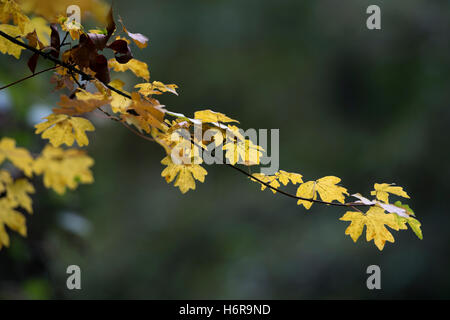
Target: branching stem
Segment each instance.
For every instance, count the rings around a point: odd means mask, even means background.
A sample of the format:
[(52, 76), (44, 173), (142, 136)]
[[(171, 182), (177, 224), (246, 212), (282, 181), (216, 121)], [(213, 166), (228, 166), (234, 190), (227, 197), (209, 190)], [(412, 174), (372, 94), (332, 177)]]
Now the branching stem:
[[(252, 175), (252, 174), (232, 164), (225, 164), (229, 167), (245, 175), (280, 194), (294, 199), (306, 201), (333, 206), (344, 207), (349, 207), (358, 210), (356, 207), (362, 207), (373, 206), (357, 202), (342, 203), (328, 202), (320, 200), (304, 198), (284, 191), (274, 187)], [(95, 77), (87, 74), (73, 65), (64, 62), (47, 53), (26, 44), (7, 34), (0, 30), (0, 35), (10, 41), (47, 59), (62, 67), (68, 69), (71, 74), (76, 73), (82, 76), (82, 79), (89, 81), (95, 80)], [(97, 108), (102, 112), (110, 119), (121, 123), (131, 131), (140, 137), (150, 141), (154, 141), (153, 139), (135, 130), (119, 119), (111, 115), (107, 112), (100, 108)], [(131, 99), (131, 96), (107, 84), (103, 84), (109, 89), (124, 97)], [(6, 86), (8, 87), (38, 74), (56, 68), (52, 66), (52, 68), (45, 70), (23, 79), (15, 82)], [(191, 143), (195, 143), (191, 139)]]

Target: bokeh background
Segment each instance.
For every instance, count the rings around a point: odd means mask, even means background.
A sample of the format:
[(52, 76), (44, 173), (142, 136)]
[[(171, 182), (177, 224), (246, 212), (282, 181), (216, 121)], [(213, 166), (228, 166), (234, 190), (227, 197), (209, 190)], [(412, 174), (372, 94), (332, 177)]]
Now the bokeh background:
[[(34, 180), (38, 188), (34, 201), (35, 214), (28, 218), (29, 235), (26, 239), (13, 235), (11, 248), (0, 251), (0, 298), (51, 299), (351, 299), (450, 298), (450, 221), (449, 202), (450, 48), (449, 1), (440, 1), (318, 0), (314, 1), (226, 0), (130, 0), (115, 2), (115, 12), (121, 16), (131, 31), (143, 33), (150, 38), (150, 46), (143, 51), (133, 48), (136, 57), (149, 63), (152, 79), (180, 85), (180, 97), (164, 95), (159, 100), (170, 109), (190, 115), (196, 110), (207, 107), (239, 119), (243, 128), (280, 128), (280, 164), (282, 169), (302, 173), (306, 179), (330, 175), (340, 176), (349, 191), (369, 194), (374, 182), (394, 182), (404, 187), (412, 197), (410, 203), (423, 225), (424, 240), (420, 242), (411, 231), (394, 232), (395, 244), (388, 243), (382, 252), (362, 238), (355, 244), (344, 232), (348, 224), (337, 220), (344, 213), (342, 209), (315, 205), (307, 212), (290, 199), (260, 191), (258, 185), (224, 166), (207, 167), (208, 175), (205, 184), (197, 184), (197, 190), (184, 195), (161, 178), (163, 150), (157, 145), (141, 139), (111, 121), (93, 117), (97, 130), (90, 137), (89, 153), (96, 161), (94, 172), (96, 181), (62, 197), (43, 188), (40, 178)], [(0, 135), (15, 137), (20, 144), (38, 152), (44, 144), (33, 132), (32, 126), (38, 117), (55, 105), (60, 94), (51, 92), (50, 75), (45, 73), (0, 93)], [(24, 55), (20, 62), (9, 56), (0, 57), (0, 82), (5, 85), (28, 74)], [(366, 27), (366, 8), (373, 3), (382, 8), (382, 31), (369, 31)], [(80, 265), (82, 272), (82, 291), (66, 290), (66, 267), (72, 264)], [(373, 264), (379, 265), (382, 272), (382, 291), (369, 291), (366, 287), (366, 267)], [(129, 73), (120, 76), (132, 87), (136, 80)]]

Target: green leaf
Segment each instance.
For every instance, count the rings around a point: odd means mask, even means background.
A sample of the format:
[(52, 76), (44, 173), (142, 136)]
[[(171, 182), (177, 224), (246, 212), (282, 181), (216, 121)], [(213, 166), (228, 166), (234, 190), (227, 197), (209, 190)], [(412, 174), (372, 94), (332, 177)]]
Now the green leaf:
[(418, 238), (422, 240), (423, 238), (422, 231), (420, 227), (421, 227), (421, 223), (416, 219), (411, 217), (407, 219), (407, 221), (412, 230), (416, 235)]

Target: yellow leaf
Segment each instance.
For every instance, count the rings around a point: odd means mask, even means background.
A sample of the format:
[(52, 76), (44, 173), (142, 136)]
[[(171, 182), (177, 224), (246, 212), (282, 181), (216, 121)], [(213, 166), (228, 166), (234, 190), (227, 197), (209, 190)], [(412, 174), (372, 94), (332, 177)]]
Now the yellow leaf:
[(383, 250), (386, 241), (393, 242), (395, 241), (392, 235), (384, 225), (388, 226), (394, 230), (405, 229), (403, 225), (399, 225), (394, 214), (386, 214), (382, 208), (376, 206), (372, 206), (365, 215), (361, 212), (354, 212), (350, 211), (346, 213), (339, 219), (343, 221), (351, 221), (351, 224), (346, 228), (345, 234), (350, 235), (354, 242), (356, 242), (362, 233), (365, 225), (366, 227), (366, 239), (369, 243), (373, 239), (375, 244), (379, 250)]
[(68, 32), (73, 40), (78, 40), (83, 32), (83, 26), (78, 22), (74, 19), (67, 19), (67, 17), (61, 16), (57, 19), (60, 24), (63, 31)]
[(80, 89), (76, 94), (76, 99), (71, 99), (65, 95), (61, 95), (60, 100), (58, 104), (61, 108), (54, 108), (53, 111), (56, 114), (63, 114), (71, 116), (74, 115), (79, 115), (93, 111), (100, 107), (109, 103), (109, 99), (101, 93), (96, 93), (94, 94)]
[(202, 182), (204, 182), (205, 176), (207, 175), (207, 171), (204, 168), (197, 164), (174, 164), (169, 154), (160, 162), (167, 166), (162, 172), (161, 176), (165, 178), (167, 183), (171, 182), (176, 178), (174, 186), (178, 187), (183, 194), (190, 190), (190, 189), (195, 190), (196, 187), (195, 180)]
[(35, 31), (40, 42), (45, 46), (49, 46), (50, 40), (51, 30), (49, 26), (47, 21), (41, 17), (35, 17), (30, 20), (30, 21), (26, 26), (26, 28), (24, 34), (28, 34), (33, 32), (34, 31)]
[(15, 166), (23, 171), (28, 177), (32, 177), (32, 171), (33, 159), (27, 149), (21, 148), (17, 148), (15, 140), (5, 137), (0, 140), (0, 164), (6, 159), (10, 160)]
[[(309, 181), (305, 183), (301, 184), (297, 190), (297, 196), (303, 198), (317, 200), (317, 192), (323, 201), (330, 202), (336, 200), (341, 203), (344, 203), (346, 194), (348, 195), (347, 189), (343, 187), (337, 185), (341, 180), (340, 178), (332, 176), (327, 176), (322, 178), (315, 181)], [(311, 207), (313, 202), (305, 200), (298, 200), (297, 205), (303, 205), (307, 210)]]
[(11, 19), (14, 24), (18, 27), (20, 31), (20, 35), (24, 35), (27, 25), (31, 21), (28, 17), (22, 13), (22, 9), (20, 7), (15, 1), (11, 0), (5, 0), (0, 2), (0, 23), (8, 23)]
[(6, 231), (5, 226), (25, 237), (27, 233), (26, 223), (25, 217), (19, 212), (14, 209), (14, 205), (9, 199), (5, 198), (1, 198), (0, 201), (0, 249), (4, 246), (9, 248), (10, 241), (8, 233)]
[(13, 180), (9, 172), (5, 170), (0, 170), (0, 194), (4, 192), (5, 192), (6, 188), (7, 185), (11, 183), (12, 183)]
[(377, 199), (386, 203), (388, 203), (388, 201), (389, 193), (400, 196), (406, 198), (410, 198), (406, 192), (402, 189), (402, 187), (397, 186), (393, 186), (393, 184), (383, 183), (379, 184), (375, 182), (374, 187), (375, 190), (371, 191), (371, 195), (375, 195)]
[(281, 170), (280, 171), (276, 173), (276, 175), (278, 179), (282, 184), (286, 186), (289, 182), (290, 181), (295, 185), (298, 183), (303, 183), (302, 176), (303, 175), (295, 173), (291, 173)]
[[(121, 95), (111, 90), (111, 98), (112, 98), (110, 103), (112, 111), (115, 113), (125, 113), (128, 107), (132, 104), (132, 100)], [(123, 81), (117, 79), (110, 82), (109, 85), (127, 94), (129, 94), (128, 92), (123, 89), (124, 83)]]
[(79, 146), (89, 145), (89, 142), (85, 132), (88, 131), (94, 131), (95, 129), (91, 122), (86, 119), (78, 117), (72, 117), (62, 114), (52, 114), (45, 118), (48, 120), (35, 126), (37, 134), (43, 133), (41, 138), (49, 139), (50, 143), (55, 147), (65, 144), (71, 147), (76, 139)]
[(24, 179), (19, 179), (11, 183), (6, 186), (7, 193), (7, 197), (11, 202), (15, 206), (19, 206), (25, 209), (30, 215), (33, 211), (32, 206), (32, 200), (28, 194), (29, 193), (34, 193), (35, 191), (34, 187), (28, 180)]
[(227, 123), (231, 122), (235, 122), (239, 123), (239, 121), (232, 119), (228, 117), (224, 114), (210, 110), (208, 109), (209, 110), (204, 110), (195, 112), (194, 117), (196, 119), (206, 122), (212, 122), (210, 123), (218, 122)]
[(64, 194), (66, 190), (66, 187), (73, 190), (77, 187), (79, 183), (88, 184), (94, 181), (90, 167), (94, 164), (94, 160), (81, 151), (80, 150), (72, 149), (65, 150), (47, 145), (42, 152), (41, 156), (37, 158), (34, 164), (34, 170), (38, 175), (43, 174), (44, 182), (45, 187), (52, 189), (59, 194)]
[[(0, 37), (0, 52), (4, 54), (8, 54), (13, 56), (17, 59), (19, 59), (21, 54), (21, 52), (24, 48), (18, 45), (13, 43), (7, 39), (3, 37)], [(19, 27), (11, 25), (1, 24), (0, 27), (0, 31), (2, 31), (7, 34), (13, 37), (17, 37), (21, 35), (21, 33)], [(20, 38), (19, 41), (21, 41)]]
[(234, 165), (239, 162), (243, 164), (248, 166), (255, 165), (259, 164), (262, 153), (260, 150), (264, 150), (261, 147), (252, 143), (251, 140), (248, 139), (243, 141), (239, 140), (240, 141), (231, 141), (227, 143), (223, 146), (223, 150), (226, 150), (225, 156), (228, 160), (230, 164)]
[[(280, 182), (285, 186), (290, 182), (294, 184), (301, 183), (303, 182), (301, 174), (291, 173), (281, 170), (274, 175), (267, 175), (259, 173), (251, 175), (257, 178), (262, 181), (277, 189), (281, 186)], [(260, 183), (262, 191), (266, 189), (265, 185)], [(271, 189), (273, 193), (277, 192), (275, 190)], [(260, 182), (253, 179), (253, 181)]]
[[(258, 173), (251, 175), (253, 176), (264, 182), (277, 189), (280, 187), (280, 184), (277, 179), (277, 176), (270, 176), (259, 173)], [(261, 185), (261, 191), (265, 190), (266, 189), (266, 185), (260, 183)], [(276, 190), (271, 189), (271, 190), (275, 195), (276, 191)], [(258, 182), (257, 180), (252, 179), (253, 181), (257, 181)]]
[(177, 85), (173, 84), (171, 84), (167, 85), (159, 81), (153, 81), (153, 83), (144, 83), (138, 84), (134, 87), (139, 89), (139, 93), (140, 93), (145, 96), (149, 96), (154, 94), (159, 95), (165, 92), (170, 92), (176, 95), (178, 95), (179, 94), (175, 91), (178, 87)]
[(129, 70), (131, 70), (135, 75), (144, 79), (149, 82), (150, 77), (150, 73), (149, 73), (147, 64), (136, 59), (132, 59), (126, 63), (125, 64), (121, 64), (116, 61), (116, 59), (110, 59), (108, 62), (108, 66), (117, 72), (123, 72)]

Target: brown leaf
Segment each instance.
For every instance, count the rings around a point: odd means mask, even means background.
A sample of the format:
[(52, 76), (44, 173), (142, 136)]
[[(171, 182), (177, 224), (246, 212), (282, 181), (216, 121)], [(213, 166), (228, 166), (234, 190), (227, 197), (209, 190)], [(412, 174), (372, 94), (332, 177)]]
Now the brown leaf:
[(110, 82), (110, 76), (108, 66), (108, 62), (105, 56), (103, 55), (98, 54), (94, 57), (96, 58), (91, 59), (89, 66), (89, 68), (95, 72), (95, 77), (102, 82), (106, 84)]
[(128, 45), (127, 41), (121, 39), (117, 40), (116, 40), (109, 45), (107, 47), (111, 49), (115, 52), (115, 57), (118, 62), (122, 64), (124, 64), (131, 60), (133, 57), (129, 46)]
[[(72, 116), (75, 115), (79, 115), (90, 112), (104, 105), (109, 103), (109, 100), (102, 96), (85, 93), (86, 99), (71, 99), (65, 95), (61, 95), (60, 102), (57, 104), (62, 108), (54, 108), (53, 111), (56, 114), (64, 114)], [(79, 96), (80, 92), (78, 92), (77, 97)]]
[(27, 64), (29, 68), (34, 75), (36, 67), (39, 58), (39, 54), (38, 53), (34, 53), (30, 58), (27, 63)]
[(50, 45), (54, 50), (53, 50), (49, 53), (56, 58), (58, 58), (60, 51), (60, 40), (59, 33), (57, 29), (56, 24), (51, 24), (50, 27), (51, 28)]

